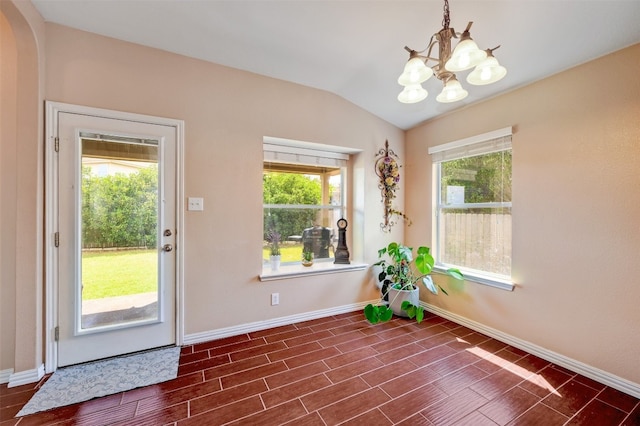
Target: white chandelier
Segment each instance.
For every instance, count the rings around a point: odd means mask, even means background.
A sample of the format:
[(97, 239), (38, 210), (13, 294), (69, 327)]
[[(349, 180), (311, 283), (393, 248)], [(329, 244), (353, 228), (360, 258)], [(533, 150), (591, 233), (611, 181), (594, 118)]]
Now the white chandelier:
[[(444, 87), (441, 93), (436, 97), (437, 101), (446, 103), (458, 101), (467, 97), (468, 93), (456, 78), (455, 72), (463, 71), (476, 67), (467, 77), (466, 81), (473, 85), (484, 85), (493, 83), (503, 78), (506, 74), (506, 69), (499, 64), (492, 52), (501, 46), (492, 49), (480, 50), (476, 44), (471, 38), (469, 30), (474, 22), (469, 22), (463, 34), (456, 33), (454, 29), (449, 27), (450, 20), (448, 0), (444, 0), (444, 7), (443, 28), (432, 36), (428, 47), (419, 52), (404, 46), (411, 56), (397, 82), (405, 88), (398, 96), (398, 100), (403, 103), (415, 103), (424, 100), (428, 94), (421, 84), (434, 75), (443, 82)], [(431, 57), (431, 52), (436, 43), (439, 47), (439, 53), (438, 58)], [(452, 53), (451, 46), (451, 39), (460, 36), (460, 40)], [(436, 61), (432, 67), (427, 66), (428, 61)], [(426, 56), (421, 54), (428, 50)]]

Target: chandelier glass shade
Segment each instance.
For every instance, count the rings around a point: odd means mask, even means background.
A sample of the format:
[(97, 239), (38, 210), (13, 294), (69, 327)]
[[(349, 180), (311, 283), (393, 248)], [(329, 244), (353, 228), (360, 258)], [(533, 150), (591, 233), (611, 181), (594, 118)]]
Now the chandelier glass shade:
[(442, 91), (436, 98), (437, 101), (444, 103), (449, 103), (458, 101), (463, 99), (467, 97), (468, 93), (462, 86), (455, 76), (453, 75), (444, 83), (444, 87)]
[[(474, 85), (484, 85), (493, 83), (503, 78), (506, 74), (506, 69), (499, 64), (492, 52), (501, 46), (491, 49), (481, 50), (473, 40), (469, 30), (474, 22), (469, 22), (463, 34), (456, 33), (454, 29), (449, 27), (449, 7), (448, 0), (444, 0), (444, 7), (443, 28), (432, 36), (428, 47), (420, 52), (405, 47), (411, 56), (397, 82), (405, 88), (398, 96), (398, 100), (403, 103), (415, 103), (424, 100), (428, 94), (421, 84), (434, 75), (443, 83), (443, 90), (435, 99), (440, 102), (455, 102), (466, 98), (468, 94), (457, 79), (455, 73), (476, 67), (466, 78), (467, 83)], [(461, 38), (453, 51), (451, 47), (451, 38)], [(438, 57), (432, 57), (430, 52), (438, 45)], [(429, 61), (435, 62), (433, 66), (428, 65)], [(426, 55), (421, 54), (428, 50)]]
[(432, 69), (426, 66), (426, 65), (422, 59), (418, 57), (413, 57), (406, 64), (403, 72), (398, 79), (398, 84), (405, 86), (422, 83), (430, 78), (434, 74)]
[(493, 83), (503, 78), (507, 72), (505, 67), (501, 66), (493, 55), (491, 50), (487, 49), (487, 55), (486, 59), (476, 66), (475, 70), (468, 75), (466, 81), (471, 84), (476, 85), (484, 85)]
[(428, 95), (428, 92), (419, 84), (406, 85), (404, 89), (398, 96), (398, 101), (405, 103), (415, 103), (425, 99)]
[(487, 56), (486, 52), (479, 49), (476, 43), (471, 39), (468, 31), (465, 31), (460, 41), (445, 64), (446, 69), (453, 72), (464, 71), (474, 67), (484, 60)]

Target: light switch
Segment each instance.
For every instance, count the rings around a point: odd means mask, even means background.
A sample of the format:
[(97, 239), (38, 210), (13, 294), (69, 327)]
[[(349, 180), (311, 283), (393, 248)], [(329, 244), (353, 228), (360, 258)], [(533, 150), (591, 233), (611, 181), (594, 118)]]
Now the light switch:
[(188, 210), (191, 211), (203, 211), (204, 209), (204, 198), (190, 197), (188, 199)]

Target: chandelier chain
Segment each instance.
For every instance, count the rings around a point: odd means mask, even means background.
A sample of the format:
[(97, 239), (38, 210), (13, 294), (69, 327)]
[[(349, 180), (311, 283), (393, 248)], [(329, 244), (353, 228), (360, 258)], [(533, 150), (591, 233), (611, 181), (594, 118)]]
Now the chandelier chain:
[(450, 16), (449, 5), (448, 0), (444, 0), (443, 14), (443, 18), (442, 25), (444, 29), (449, 29), (450, 21)]

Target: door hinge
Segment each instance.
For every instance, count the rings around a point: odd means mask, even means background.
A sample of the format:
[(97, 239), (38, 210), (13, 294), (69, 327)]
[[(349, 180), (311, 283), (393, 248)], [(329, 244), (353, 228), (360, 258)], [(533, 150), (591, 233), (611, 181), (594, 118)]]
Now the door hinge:
[(59, 152), (59, 137), (55, 137), (54, 140), (54, 150), (55, 152)]
[(54, 237), (54, 243), (55, 247), (59, 247), (59, 232), (55, 232)]
[(59, 326), (56, 326), (54, 330), (54, 337), (55, 341), (59, 341)]

